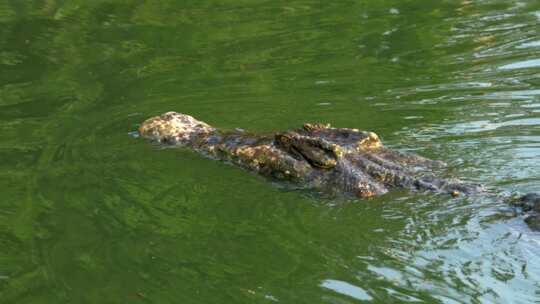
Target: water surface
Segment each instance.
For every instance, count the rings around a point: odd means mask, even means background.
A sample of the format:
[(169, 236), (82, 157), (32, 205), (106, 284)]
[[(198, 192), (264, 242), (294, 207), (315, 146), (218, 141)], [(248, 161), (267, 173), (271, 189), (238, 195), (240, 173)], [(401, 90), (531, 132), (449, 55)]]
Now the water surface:
[(171, 110), (190, 114), (217, 127), (270, 131), (294, 128), (305, 122), (324, 121), (334, 125), (376, 131), (388, 146), (449, 162), (448, 175), (483, 184), (497, 194), (540, 191), (540, 4), (535, 1), (499, 0), (459, 1), (406, 0), (352, 1), (120, 1), (0, 0), (0, 303), (402, 303), (538, 303), (540, 299), (540, 234), (531, 232), (521, 219), (500, 216), (501, 201), (493, 198), (458, 198), (396, 191), (371, 201), (332, 200), (286, 189), (226, 164), (211, 161), (186, 150), (161, 149), (129, 134), (147, 117)]

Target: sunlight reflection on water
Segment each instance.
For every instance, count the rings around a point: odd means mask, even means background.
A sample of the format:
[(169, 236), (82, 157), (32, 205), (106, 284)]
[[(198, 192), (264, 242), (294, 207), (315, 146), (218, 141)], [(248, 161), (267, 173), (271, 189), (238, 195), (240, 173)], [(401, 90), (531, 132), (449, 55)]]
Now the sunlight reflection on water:
[(341, 294), (346, 295), (359, 300), (366, 301), (373, 300), (373, 298), (363, 289), (357, 286), (342, 281), (329, 279), (325, 280), (321, 283), (321, 287), (329, 289)]
[(499, 69), (503, 70), (507, 70), (520, 69), (529, 68), (540, 67), (540, 59), (530, 59), (532, 60), (527, 60), (513, 63), (505, 65), (499, 67)]

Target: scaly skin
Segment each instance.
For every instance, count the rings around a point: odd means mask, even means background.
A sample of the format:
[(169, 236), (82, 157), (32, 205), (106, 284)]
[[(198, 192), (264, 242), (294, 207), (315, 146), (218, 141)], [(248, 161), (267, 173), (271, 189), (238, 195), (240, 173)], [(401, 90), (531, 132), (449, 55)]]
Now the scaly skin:
[(478, 187), (464, 184), (458, 181), (438, 178), (422, 169), (445, 166), (442, 162), (430, 160), (417, 155), (403, 153), (385, 148), (376, 133), (344, 128), (333, 128), (325, 124), (306, 124), (300, 129), (268, 135), (256, 135), (241, 131), (225, 131), (217, 129), (188, 115), (173, 112), (169, 112), (159, 116), (151, 118), (142, 123), (139, 129), (140, 135), (166, 144), (189, 147), (211, 158), (228, 161), (254, 172), (281, 180), (292, 182), (304, 188), (311, 188), (324, 193), (347, 193), (358, 197), (365, 198), (381, 195), (396, 187), (450, 193), (454, 195), (476, 191)]
[[(339, 194), (349, 194), (362, 198), (368, 198), (384, 194), (392, 188), (406, 188), (414, 190), (448, 193), (454, 196), (482, 192), (481, 187), (462, 183), (458, 180), (438, 178), (427, 169), (446, 166), (443, 162), (431, 160), (414, 154), (404, 153), (385, 148), (376, 133), (345, 128), (333, 128), (327, 124), (306, 124), (300, 129), (267, 135), (253, 134), (241, 130), (229, 131), (217, 129), (188, 115), (174, 112), (168, 112), (144, 121), (139, 128), (139, 135), (164, 144), (191, 148), (211, 158), (230, 162), (265, 176), (292, 183), (304, 188), (313, 189), (324, 193)], [(509, 202), (529, 215), (525, 220), (531, 229), (540, 230), (540, 195), (530, 193)]]

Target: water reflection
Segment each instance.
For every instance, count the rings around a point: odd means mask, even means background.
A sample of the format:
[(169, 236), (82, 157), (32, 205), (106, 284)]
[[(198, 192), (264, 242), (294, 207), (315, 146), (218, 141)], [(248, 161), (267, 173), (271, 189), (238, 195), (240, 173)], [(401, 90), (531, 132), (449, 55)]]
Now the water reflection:
[(522, 69), (540, 67), (540, 59), (530, 59), (532, 60), (527, 60), (513, 63), (505, 65), (499, 67), (499, 69), (504, 70)]
[(516, 47), (519, 48), (525, 48), (540, 47), (540, 41), (529, 41), (531, 42), (527, 42), (522, 44)]
[(366, 301), (373, 300), (373, 298), (363, 289), (357, 286), (355, 286), (346, 282), (335, 280), (328, 279), (322, 282), (321, 285), (323, 287), (334, 291), (338, 293), (346, 295), (359, 300)]

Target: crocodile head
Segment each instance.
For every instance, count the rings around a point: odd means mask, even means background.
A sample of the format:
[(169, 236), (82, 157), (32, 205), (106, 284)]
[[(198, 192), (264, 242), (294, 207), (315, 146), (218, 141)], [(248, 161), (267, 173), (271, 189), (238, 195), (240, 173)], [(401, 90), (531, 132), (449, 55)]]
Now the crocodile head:
[(188, 142), (194, 138), (203, 134), (207, 134), (215, 130), (211, 126), (188, 115), (175, 112), (168, 112), (158, 116), (152, 117), (141, 124), (139, 128), (139, 134), (143, 137), (162, 143), (173, 144), (183, 144)]
[(442, 162), (435, 161), (413, 154), (403, 153), (384, 147), (378, 136), (373, 132), (344, 128), (334, 128), (327, 124), (306, 124), (300, 129), (277, 133), (272, 136), (251, 134), (247, 132), (217, 130), (209, 125), (188, 115), (174, 112), (168, 112), (144, 121), (139, 128), (140, 135), (161, 143), (191, 147), (211, 157), (232, 162), (264, 175), (280, 177), (284, 179), (297, 181), (302, 185), (322, 190), (334, 190), (345, 193), (351, 193), (360, 197), (371, 197), (380, 195), (395, 187), (460, 193), (470, 191), (462, 183), (436, 177), (429, 168), (444, 166)]

